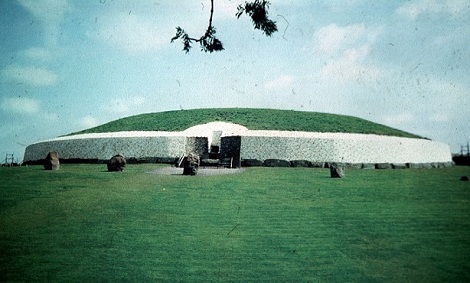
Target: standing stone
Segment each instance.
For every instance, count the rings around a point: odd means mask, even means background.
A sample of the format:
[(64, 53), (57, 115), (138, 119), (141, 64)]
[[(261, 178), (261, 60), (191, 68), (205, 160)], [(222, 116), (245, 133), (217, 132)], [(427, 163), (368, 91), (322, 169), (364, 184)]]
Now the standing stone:
[(44, 161), (44, 166), (45, 170), (58, 170), (60, 169), (59, 154), (55, 151), (50, 151)]
[(117, 171), (121, 171), (122, 172), (126, 164), (126, 159), (121, 155), (116, 155), (112, 157), (107, 164), (107, 168), (109, 172)]
[(197, 154), (191, 153), (185, 158), (184, 162), (183, 175), (189, 175), (193, 176), (197, 174), (197, 172), (199, 165), (200, 162), (199, 157)]
[(344, 178), (345, 176), (344, 168), (340, 166), (339, 166), (335, 163), (333, 163), (329, 165), (330, 170), (330, 174), (331, 178)]

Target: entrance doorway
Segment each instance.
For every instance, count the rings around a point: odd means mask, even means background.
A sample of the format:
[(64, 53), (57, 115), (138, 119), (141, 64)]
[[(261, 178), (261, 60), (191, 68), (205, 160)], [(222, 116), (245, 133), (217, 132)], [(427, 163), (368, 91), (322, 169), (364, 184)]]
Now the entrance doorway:
[(223, 132), (221, 131), (214, 131), (213, 130), (212, 135), (209, 145), (209, 155), (210, 159), (218, 159), (220, 154), (220, 150), (221, 138)]

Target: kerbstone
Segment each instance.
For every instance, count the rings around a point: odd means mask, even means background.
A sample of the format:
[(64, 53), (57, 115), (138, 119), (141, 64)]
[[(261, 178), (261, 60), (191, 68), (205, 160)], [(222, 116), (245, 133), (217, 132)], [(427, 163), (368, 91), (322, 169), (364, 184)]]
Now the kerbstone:
[(286, 160), (274, 159), (268, 159), (264, 161), (263, 166), (270, 167), (289, 167), (291, 166), (290, 162)]
[(292, 160), (291, 162), (290, 160), (291, 167), (312, 167), (312, 163), (306, 160)]

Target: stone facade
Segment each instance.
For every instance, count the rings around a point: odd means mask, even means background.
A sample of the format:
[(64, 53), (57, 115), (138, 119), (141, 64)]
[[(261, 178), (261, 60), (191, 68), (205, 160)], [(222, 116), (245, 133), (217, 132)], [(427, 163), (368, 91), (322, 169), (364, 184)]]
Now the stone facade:
[[(183, 151), (187, 154), (191, 153), (196, 154), (199, 156), (203, 156), (207, 154), (208, 148), (209, 146), (207, 137), (187, 137), (186, 140), (185, 151)], [(180, 156), (182, 152), (181, 151)]]
[(328, 138), (319, 136), (315, 137), (261, 136), (252, 135), (248, 136), (243, 136), (241, 142), (241, 153), (242, 159), (253, 159), (264, 160), (269, 159), (298, 160), (306, 160), (314, 162), (362, 163), (420, 163), (443, 162), (451, 162), (451, 154), (448, 145), (428, 140), (371, 135), (351, 134), (339, 134), (335, 137), (333, 133)]
[(186, 153), (186, 136), (131, 137), (112, 137), (106, 138), (102, 137), (96, 138), (81, 138), (76, 136), (72, 136), (67, 138), (61, 138), (37, 143), (31, 145), (26, 148), (24, 159), (25, 162), (39, 160), (43, 158), (48, 152), (53, 150), (59, 152), (61, 159), (108, 160), (113, 156), (119, 154), (127, 158), (142, 158), (153, 157), (164, 158), (169, 157), (174, 158)]
[[(221, 131), (220, 140), (220, 158), (232, 158), (238, 164), (267, 164), (265, 160), (281, 160), (299, 166), (299, 159), (304, 164), (319, 164), (336, 163), (369, 165), (373, 166), (379, 164), (394, 164), (398, 167), (409, 163), (412, 168), (423, 167), (415, 164), (441, 164), (448, 164), (452, 162), (451, 152), (448, 145), (430, 140), (361, 134), (325, 133), (274, 131), (252, 131), (238, 125), (226, 123), (231, 130), (224, 129), (224, 123), (217, 122), (217, 127), (199, 125), (182, 132), (127, 132), (78, 135), (58, 138), (33, 144), (27, 147), (24, 158), (25, 162), (41, 160), (51, 151), (57, 151), (64, 160), (106, 160), (119, 153), (128, 159), (147, 160), (172, 160), (182, 155), (192, 152), (202, 156), (208, 153), (209, 144), (214, 142), (214, 132)], [(194, 131), (199, 128), (205, 130), (201, 132)]]

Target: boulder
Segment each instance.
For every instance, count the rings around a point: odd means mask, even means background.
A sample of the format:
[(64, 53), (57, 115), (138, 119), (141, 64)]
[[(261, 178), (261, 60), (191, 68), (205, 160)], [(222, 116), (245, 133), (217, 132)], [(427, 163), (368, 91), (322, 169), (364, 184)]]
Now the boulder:
[(131, 158), (127, 158), (126, 161), (127, 164), (137, 164), (139, 163), (138, 159), (134, 157), (129, 157)]
[(263, 164), (263, 166), (270, 167), (289, 167), (291, 166), (290, 162), (286, 160), (276, 159), (266, 159)]
[(115, 155), (108, 161), (107, 166), (108, 171), (112, 172), (115, 171), (123, 171), (124, 168), (126, 164), (126, 159), (121, 155)]
[(337, 165), (339, 164), (331, 163), (329, 167), (330, 171), (330, 174), (331, 178), (344, 178), (345, 176), (345, 172), (344, 167)]
[(432, 168), (431, 164), (429, 163), (408, 163), (408, 167), (412, 169), (428, 169)]
[(444, 162), (440, 163), (441, 168), (446, 168), (455, 166), (456, 165), (453, 161), (451, 162)]
[(362, 169), (362, 164), (360, 163), (346, 163), (342, 165), (344, 166), (344, 167), (348, 169)]
[(44, 166), (45, 170), (58, 170), (60, 169), (59, 154), (55, 151), (50, 151), (47, 156), (44, 160)]
[(316, 168), (325, 168), (325, 163), (323, 162), (311, 162), (311, 167)]
[(290, 162), (291, 166), (294, 167), (312, 167), (311, 162), (310, 162), (306, 160), (294, 160)]
[(431, 163), (422, 163), (422, 168), (427, 169), (432, 169), (433, 167)]
[(263, 166), (263, 161), (255, 159), (246, 159), (242, 160), (242, 166), (245, 167), (256, 167)]
[(389, 163), (377, 163), (375, 166), (376, 169), (391, 169), (392, 167), (393, 166)]
[(407, 163), (393, 163), (392, 166), (393, 169), (406, 169), (408, 168), (406, 164)]
[(361, 165), (361, 169), (375, 169), (375, 164), (371, 163), (362, 163)]
[(462, 181), (469, 181), (469, 180), (468, 176), (463, 176), (459, 179)]

